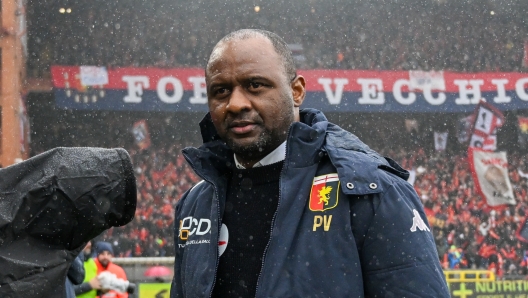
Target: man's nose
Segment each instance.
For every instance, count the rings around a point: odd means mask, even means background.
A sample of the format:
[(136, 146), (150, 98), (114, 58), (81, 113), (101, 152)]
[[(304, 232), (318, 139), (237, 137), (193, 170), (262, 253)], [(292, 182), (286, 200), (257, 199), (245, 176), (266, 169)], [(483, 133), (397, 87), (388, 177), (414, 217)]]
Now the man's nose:
[(227, 110), (234, 113), (238, 113), (242, 111), (251, 109), (251, 102), (247, 95), (244, 91), (243, 87), (239, 86), (236, 86), (233, 90), (231, 95), (229, 99), (229, 102), (227, 106)]

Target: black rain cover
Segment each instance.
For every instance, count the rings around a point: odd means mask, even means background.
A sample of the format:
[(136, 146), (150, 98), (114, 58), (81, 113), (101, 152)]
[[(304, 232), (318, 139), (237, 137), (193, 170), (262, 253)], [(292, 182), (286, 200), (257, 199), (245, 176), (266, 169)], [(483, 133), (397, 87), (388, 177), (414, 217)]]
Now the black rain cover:
[(112, 226), (122, 226), (131, 221), (135, 213), (137, 195), (135, 178), (129, 154), (123, 149), (77, 148), (56, 148), (15, 165), (0, 170), (0, 297), (63, 297), (66, 274), (71, 263), (88, 241)]

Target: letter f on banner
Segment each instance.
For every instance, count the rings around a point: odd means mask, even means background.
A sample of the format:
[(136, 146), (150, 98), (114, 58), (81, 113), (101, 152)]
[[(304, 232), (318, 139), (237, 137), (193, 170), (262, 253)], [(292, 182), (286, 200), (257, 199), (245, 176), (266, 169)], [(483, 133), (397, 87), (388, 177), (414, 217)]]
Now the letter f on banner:
[(123, 98), (124, 102), (131, 103), (140, 103), (142, 100), (141, 96), (143, 95), (143, 88), (149, 88), (149, 78), (146, 76), (123, 76), (121, 80), (127, 83), (127, 95)]
[(318, 83), (322, 85), (329, 103), (333, 105), (337, 105), (341, 103), (341, 100), (343, 92), (344, 85), (346, 85), (349, 83), (348, 79), (344, 78), (337, 78), (333, 79), (333, 83), (335, 84), (336, 88), (334, 94), (330, 86), (332, 83), (332, 79), (328, 78), (319, 78)]

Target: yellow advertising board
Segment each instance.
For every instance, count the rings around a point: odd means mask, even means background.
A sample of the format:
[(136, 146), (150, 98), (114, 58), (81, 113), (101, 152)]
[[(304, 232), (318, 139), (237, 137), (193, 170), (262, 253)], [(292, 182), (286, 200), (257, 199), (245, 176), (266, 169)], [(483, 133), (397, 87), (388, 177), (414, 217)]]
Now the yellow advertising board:
[(504, 280), (502, 281), (470, 282), (450, 282), (448, 283), (451, 295), (451, 297), (460, 298), (528, 298), (528, 280)]
[(170, 290), (171, 284), (169, 283), (140, 283), (139, 286), (138, 297), (141, 298), (170, 298)]
[[(450, 282), (448, 283), (451, 295), (451, 297), (460, 298), (528, 298), (528, 280), (505, 280), (503, 281), (471, 282)], [(170, 298), (170, 283), (143, 283), (139, 285), (139, 298)]]

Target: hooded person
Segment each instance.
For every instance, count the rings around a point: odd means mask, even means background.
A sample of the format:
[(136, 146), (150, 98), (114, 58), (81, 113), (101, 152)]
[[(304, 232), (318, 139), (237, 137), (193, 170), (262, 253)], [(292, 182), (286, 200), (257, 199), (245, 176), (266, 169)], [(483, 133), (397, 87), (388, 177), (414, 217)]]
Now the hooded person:
[(0, 189), (3, 195), (0, 204), (0, 232), (0, 297), (65, 297), (65, 280), (71, 264), (85, 246), (87, 242), (111, 227), (124, 225), (131, 221), (135, 213), (137, 190), (131, 161), (127, 152), (123, 149), (79, 148), (56, 148), (9, 167), (0, 169)]

